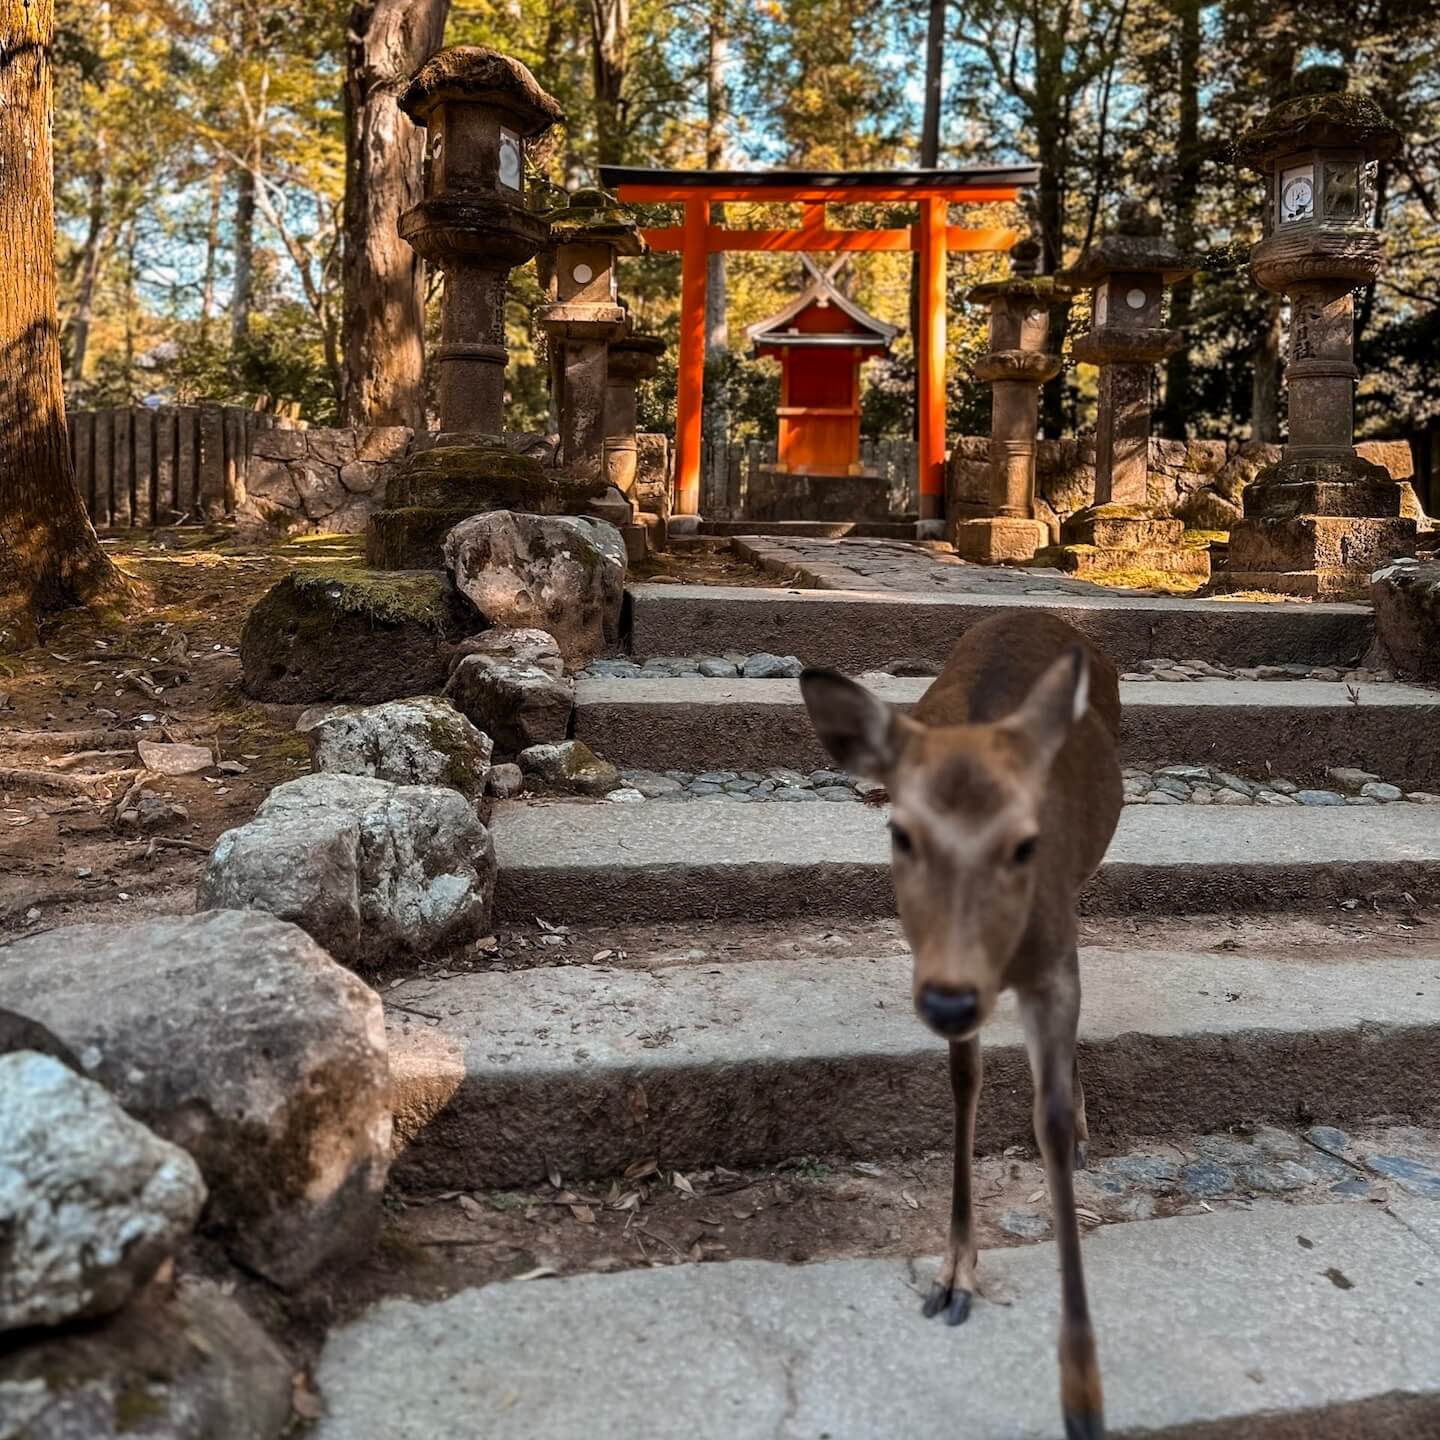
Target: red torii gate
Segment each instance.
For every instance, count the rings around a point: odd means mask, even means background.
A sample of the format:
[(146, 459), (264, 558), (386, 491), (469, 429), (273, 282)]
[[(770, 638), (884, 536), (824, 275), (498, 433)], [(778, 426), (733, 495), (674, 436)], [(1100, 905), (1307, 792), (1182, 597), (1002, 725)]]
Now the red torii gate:
[[(1009, 228), (973, 229), (948, 225), (948, 205), (1014, 202), (1020, 189), (1038, 184), (1039, 167), (1027, 166), (883, 172), (731, 171), (684, 171), (602, 166), (600, 180), (626, 203), (682, 203), (684, 225), (644, 231), (651, 248), (682, 255), (681, 325), (678, 370), (675, 465), (677, 514), (699, 513), (707, 257), (713, 251), (918, 251), (920, 258), (920, 331), (918, 339), (920, 518), (938, 518), (943, 514), (945, 417), (946, 262), (948, 252), (1007, 251), (1019, 235)], [(831, 230), (827, 224), (827, 203), (918, 202), (918, 223), (905, 229), (858, 231)], [(711, 203), (801, 203), (801, 227), (782, 230), (732, 230), (710, 223)]]

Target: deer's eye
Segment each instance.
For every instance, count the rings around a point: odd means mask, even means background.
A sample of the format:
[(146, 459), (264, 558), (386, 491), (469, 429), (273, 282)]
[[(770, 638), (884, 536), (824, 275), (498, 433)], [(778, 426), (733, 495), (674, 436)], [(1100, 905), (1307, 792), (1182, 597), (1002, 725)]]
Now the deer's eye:
[(894, 848), (898, 854), (907, 855), (913, 852), (913, 841), (908, 831), (893, 822), (889, 826)]
[(1017, 866), (1023, 866), (1029, 863), (1033, 858), (1036, 846), (1036, 837), (1031, 836), (1021, 841), (1016, 847), (1012, 856), (1012, 862)]

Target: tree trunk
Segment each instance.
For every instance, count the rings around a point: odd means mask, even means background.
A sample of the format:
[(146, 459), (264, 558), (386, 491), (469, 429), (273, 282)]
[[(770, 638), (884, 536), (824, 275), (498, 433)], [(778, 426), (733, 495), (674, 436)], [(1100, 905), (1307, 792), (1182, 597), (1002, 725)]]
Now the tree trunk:
[[(708, 33), (705, 150), (706, 168), (712, 170), (723, 168), (725, 152), (725, 121), (728, 109), (724, 73), (728, 49), (728, 31), (724, 0), (712, 0)], [(707, 257), (707, 278), (705, 332), (705, 350), (708, 358), (728, 350), (728, 323), (727, 254), (717, 250)], [(724, 206), (712, 205), (712, 223), (724, 224)]]
[(413, 73), (442, 43), (451, 0), (362, 0), (351, 11), (345, 86), (346, 154), (343, 277), (343, 411), (345, 424), (424, 426), (424, 264), (396, 230), (401, 215), (421, 200), (425, 132), (399, 112), (397, 100)]
[(0, 645), (30, 644), (44, 615), (87, 600), (124, 582), (101, 550), (74, 483), (66, 429), (54, 253), (55, 232), (50, 121), (53, 89), (54, 0), (0, 0), (0, 412), (7, 420), (0, 428)]
[(629, 0), (591, 0), (592, 64), (594, 83), (598, 160), (600, 164), (620, 164), (624, 156), (623, 90), (629, 62)]
[(110, 227), (107, 221), (105, 202), (105, 173), (103, 167), (98, 167), (89, 178), (90, 204), (86, 240), (83, 248), (74, 308), (70, 322), (70, 383), (72, 387), (82, 382), (95, 301), (110, 240)]
[(1272, 296), (1265, 312), (1265, 322), (1253, 354), (1251, 421), (1252, 440), (1278, 443), (1280, 439), (1279, 411), (1282, 373), (1281, 340), (1281, 299)]
[(211, 185), (211, 203), (206, 243), (206, 261), (204, 271), (199, 329), (199, 338), (202, 345), (207, 344), (214, 310), (216, 277), (220, 239), (220, 220), (223, 197), (225, 173), (217, 162)]
[(248, 339), (250, 316), (253, 300), (253, 270), (256, 203), (254, 172), (242, 167), (238, 171), (234, 226), (234, 257), (231, 306), (232, 332), (232, 345), (240, 346)]
[[(1196, 241), (1195, 212), (1200, 187), (1199, 104), (1198, 72), (1201, 38), (1200, 0), (1176, 0), (1178, 39), (1179, 124), (1177, 138), (1177, 171), (1171, 206), (1176, 244), (1183, 255), (1193, 253)], [(1188, 343), (1167, 359), (1164, 400), (1158, 429), (1163, 436), (1180, 439), (1188, 437), (1193, 385), (1191, 358)], [(1171, 291), (1171, 326), (1184, 330), (1190, 320), (1194, 292), (1194, 277), (1185, 277)]]

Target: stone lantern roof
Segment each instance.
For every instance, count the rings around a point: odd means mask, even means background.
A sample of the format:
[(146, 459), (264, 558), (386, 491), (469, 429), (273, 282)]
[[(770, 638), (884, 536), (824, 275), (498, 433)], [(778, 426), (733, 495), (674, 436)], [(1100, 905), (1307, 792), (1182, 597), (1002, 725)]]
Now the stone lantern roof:
[(451, 46), (436, 53), (418, 70), (399, 100), (400, 109), (419, 125), (426, 125), (436, 108), (451, 101), (489, 105), (506, 113), (523, 138), (535, 137), (566, 117), (559, 103), (541, 87), (527, 67), (511, 57), (483, 46)]
[(1295, 74), (1291, 96), (1275, 105), (1259, 123), (1239, 137), (1235, 147), (1236, 158), (1262, 174), (1270, 171), (1279, 157), (1314, 148), (1361, 149), (1371, 160), (1391, 156), (1400, 147), (1401, 133), (1371, 98), (1346, 91), (1347, 77), (1343, 68), (1331, 66), (1312, 66)]
[(630, 211), (613, 196), (602, 190), (585, 188), (571, 192), (567, 203), (549, 212), (543, 217), (550, 226), (554, 244), (603, 244), (611, 247), (618, 256), (634, 256), (646, 253), (648, 247)]
[(1117, 229), (1088, 246), (1074, 264), (1059, 272), (1056, 279), (1064, 284), (1077, 287), (1097, 286), (1114, 273), (1158, 274), (1167, 286), (1193, 273), (1197, 266), (1193, 257), (1183, 256), (1177, 247), (1159, 233), (1159, 220), (1134, 201), (1122, 205)]

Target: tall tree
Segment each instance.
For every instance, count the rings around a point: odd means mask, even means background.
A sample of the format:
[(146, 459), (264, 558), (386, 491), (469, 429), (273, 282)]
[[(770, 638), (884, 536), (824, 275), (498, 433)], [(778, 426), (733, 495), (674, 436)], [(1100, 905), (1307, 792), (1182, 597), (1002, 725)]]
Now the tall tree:
[[(1201, 181), (1200, 102), (1201, 0), (1173, 0), (1174, 28), (1177, 59), (1178, 124), (1173, 183), (1168, 197), (1175, 241), (1183, 255), (1193, 254), (1197, 243), (1197, 213)], [(1159, 433), (1172, 438), (1185, 438), (1190, 433), (1193, 399), (1191, 346), (1187, 343), (1170, 356), (1166, 364), (1164, 400), (1160, 417)], [(1170, 317), (1172, 326), (1184, 330), (1190, 320), (1196, 284), (1192, 276), (1181, 279), (1171, 290)]]
[[(707, 28), (706, 61), (705, 165), (708, 170), (723, 168), (726, 148), (725, 132), (728, 104), (725, 70), (729, 43), (729, 21), (726, 11), (727, 0), (711, 0)], [(728, 350), (728, 273), (726, 251), (714, 251), (707, 256), (706, 321), (705, 328), (707, 357), (717, 356)], [(715, 205), (712, 214), (713, 223), (724, 224), (724, 206)]]
[(623, 161), (625, 149), (625, 133), (624, 89), (630, 61), (630, 0), (590, 0), (591, 41), (596, 119), (596, 146), (599, 164), (615, 164)]
[(344, 417), (349, 424), (424, 426), (424, 265), (397, 232), (398, 218), (420, 200), (425, 133), (398, 110), (398, 98), (413, 73), (442, 43), (451, 0), (360, 0), (351, 11), (348, 33), (345, 96), (346, 163), (344, 209), (343, 297)]
[(10, 643), (29, 643), (46, 613), (89, 600), (123, 582), (101, 549), (74, 484), (66, 431), (54, 257), (54, 214), (51, 125), (54, 0), (0, 0), (0, 412), (7, 420), (0, 428), (0, 636)]

